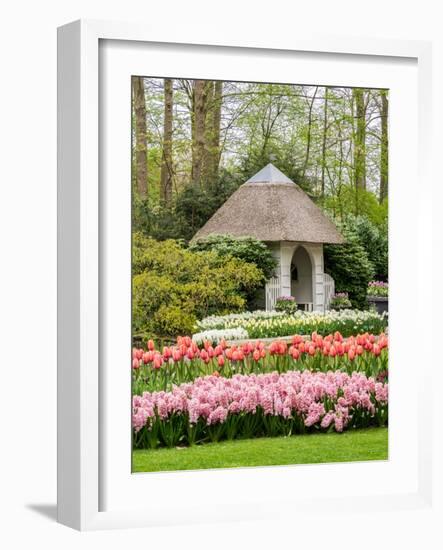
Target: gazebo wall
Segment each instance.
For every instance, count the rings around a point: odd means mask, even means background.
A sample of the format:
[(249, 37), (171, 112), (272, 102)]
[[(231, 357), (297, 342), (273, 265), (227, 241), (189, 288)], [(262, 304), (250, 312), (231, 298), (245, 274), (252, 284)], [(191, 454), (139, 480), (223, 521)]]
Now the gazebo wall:
[(277, 243), (267, 243), (278, 263), (276, 274), (280, 284), (280, 296), (291, 296), (291, 264), (294, 253), (299, 246), (303, 246), (307, 252), (311, 261), (312, 269), (312, 289), (313, 311), (324, 311), (324, 276), (323, 245), (319, 244), (284, 242)]

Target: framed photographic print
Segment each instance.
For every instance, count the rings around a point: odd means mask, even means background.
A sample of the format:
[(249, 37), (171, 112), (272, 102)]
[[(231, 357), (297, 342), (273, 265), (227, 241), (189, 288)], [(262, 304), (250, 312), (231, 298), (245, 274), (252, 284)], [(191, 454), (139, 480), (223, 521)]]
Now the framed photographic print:
[(430, 194), (414, 192), (418, 180), (423, 189), (431, 186), (426, 160), (430, 115), (430, 49), (426, 43), (300, 37), (202, 43), (159, 35), (136, 25), (83, 21), (59, 28), (59, 433), (59, 521), (79, 529), (89, 529), (299, 516), (311, 522), (313, 510), (337, 510), (345, 503), (365, 514), (431, 508), (431, 429), (418, 420), (432, 374), (429, 348), (419, 351), (423, 359), (419, 378), (409, 348), (411, 335), (420, 333), (419, 317), (428, 313), (430, 287), (423, 284), (432, 253), (423, 243), (429, 235)]

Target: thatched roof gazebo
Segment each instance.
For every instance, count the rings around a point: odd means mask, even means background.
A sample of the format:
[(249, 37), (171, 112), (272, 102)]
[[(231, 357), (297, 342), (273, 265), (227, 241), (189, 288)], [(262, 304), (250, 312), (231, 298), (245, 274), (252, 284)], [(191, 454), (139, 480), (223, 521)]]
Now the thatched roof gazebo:
[(267, 309), (273, 309), (277, 296), (295, 296), (297, 303), (308, 310), (322, 311), (328, 307), (330, 297), (334, 291), (333, 280), (323, 271), (323, 243), (339, 244), (343, 242), (343, 238), (334, 225), (314, 203), (303, 190), (272, 164), (269, 164), (239, 187), (196, 234), (193, 241), (215, 234), (229, 234), (237, 237), (251, 236), (263, 241), (271, 248), (278, 262), (277, 275), (266, 284), (264, 303)]

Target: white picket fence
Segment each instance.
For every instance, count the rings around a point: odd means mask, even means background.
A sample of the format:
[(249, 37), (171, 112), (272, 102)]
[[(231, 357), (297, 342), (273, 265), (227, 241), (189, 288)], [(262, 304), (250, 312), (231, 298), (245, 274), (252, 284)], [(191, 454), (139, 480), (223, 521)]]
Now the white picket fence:
[(278, 277), (273, 277), (267, 282), (265, 291), (266, 299), (266, 311), (270, 311), (275, 309), (276, 300), (280, 295), (281, 290), (280, 285), (280, 281)]
[(333, 278), (328, 274), (324, 272), (324, 307), (325, 311), (330, 309), (330, 305), (331, 299), (335, 292), (335, 282)]

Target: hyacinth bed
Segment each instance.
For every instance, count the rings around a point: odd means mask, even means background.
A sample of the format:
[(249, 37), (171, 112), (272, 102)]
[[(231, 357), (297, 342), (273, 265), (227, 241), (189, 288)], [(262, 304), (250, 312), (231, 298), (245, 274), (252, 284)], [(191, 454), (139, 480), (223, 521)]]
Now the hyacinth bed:
[(192, 381), (199, 377), (213, 374), (229, 378), (237, 374), (252, 374), (308, 370), (314, 372), (342, 371), (348, 373), (358, 372), (382, 381), (388, 378), (388, 338), (384, 334), (376, 335), (367, 333), (345, 338), (340, 332), (324, 336), (314, 333), (308, 338), (297, 335), (293, 336), (290, 343), (283, 341), (275, 341), (268, 344), (258, 340), (237, 345), (229, 345), (223, 340), (214, 347), (210, 341), (204, 341), (200, 346), (188, 337), (179, 337), (176, 345), (157, 350), (152, 340), (148, 342), (147, 349), (133, 349), (132, 359), (133, 393), (140, 394), (147, 391), (166, 391), (177, 385)]
[[(281, 337), (295, 334), (306, 335), (316, 332), (323, 335), (338, 331), (345, 336), (349, 336), (365, 332), (378, 334), (386, 330), (388, 321), (386, 313), (381, 315), (373, 311), (344, 310), (336, 311), (330, 311), (323, 313), (298, 311), (294, 313), (257, 311), (223, 316), (216, 316), (208, 317), (198, 322), (195, 327), (196, 337), (199, 341), (212, 338), (208, 331), (223, 331), (235, 329), (242, 329), (237, 338), (243, 339), (246, 331), (248, 338), (254, 339), (259, 338), (270, 338)], [(237, 336), (234, 333), (224, 339), (233, 339)], [(218, 339), (222, 336), (220, 332), (216, 334)]]
[(312, 432), (341, 432), (348, 428), (365, 428), (369, 426), (385, 426), (388, 419), (388, 383), (379, 381), (362, 373), (331, 372), (313, 372), (307, 370), (243, 375), (238, 373), (230, 378), (213, 375), (198, 378), (192, 382), (179, 385), (168, 392), (148, 392), (133, 396), (133, 424), (135, 448), (174, 447), (178, 445), (192, 445), (200, 443), (259, 437), (301, 434)]

